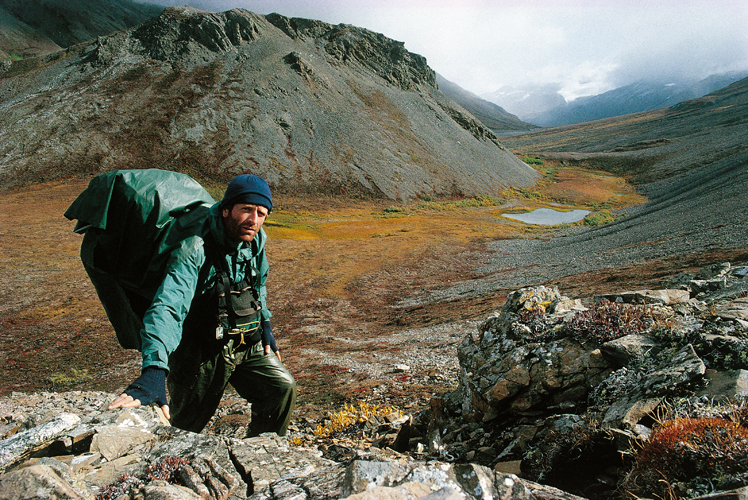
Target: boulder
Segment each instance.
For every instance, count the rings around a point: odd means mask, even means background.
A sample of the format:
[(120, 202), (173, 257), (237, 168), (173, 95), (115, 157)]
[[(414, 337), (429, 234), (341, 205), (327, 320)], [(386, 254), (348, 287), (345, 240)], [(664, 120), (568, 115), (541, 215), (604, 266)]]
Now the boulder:
[(655, 304), (672, 305), (688, 301), (690, 298), (690, 294), (687, 290), (677, 289), (662, 289), (660, 290), (643, 290), (596, 295), (594, 300), (607, 300), (611, 302), (618, 302), (640, 304)]
[(74, 414), (66, 413), (58, 416), (52, 420), (39, 426), (17, 434), (0, 442), (0, 469), (6, 469), (28, 456), (53, 442), (57, 438), (69, 430), (73, 429), (80, 421), (80, 417)]
[(735, 396), (744, 397), (748, 397), (748, 370), (743, 369), (724, 371), (719, 371), (710, 369), (705, 371), (705, 377), (708, 383), (705, 387), (696, 393), (700, 396), (707, 396), (711, 398), (724, 398), (731, 401)]
[(501, 312), (489, 318), (479, 327), (479, 337), (467, 336), (458, 348), (458, 358), (461, 364), (458, 393), (461, 401), (462, 416), (469, 421), (491, 421), (503, 415), (573, 406), (585, 401), (590, 388), (600, 383), (614, 367), (613, 363), (605, 358), (596, 345), (582, 343), (569, 337), (540, 342), (542, 334), (562, 322), (568, 310), (564, 307), (560, 313), (545, 315), (546, 310), (553, 311), (552, 304), (569, 303), (554, 289), (539, 287), (519, 290), (510, 294)]

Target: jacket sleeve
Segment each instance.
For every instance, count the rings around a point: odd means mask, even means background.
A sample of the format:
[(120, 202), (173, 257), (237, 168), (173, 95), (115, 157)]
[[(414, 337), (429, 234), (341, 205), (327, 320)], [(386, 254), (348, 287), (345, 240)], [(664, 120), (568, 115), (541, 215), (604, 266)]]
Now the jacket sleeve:
[(273, 316), (267, 305), (267, 294), (266, 283), (269, 271), (269, 266), (264, 247), (264, 232), (263, 234), (263, 243), (259, 250), (258, 254), (256, 255), (254, 264), (258, 271), (260, 279), (260, 283), (259, 294), (262, 306), (261, 315), (263, 322), (268, 320)]
[(141, 333), (143, 368), (149, 367), (157, 367), (169, 370), (168, 362), (169, 356), (179, 345), (182, 337), (183, 324), (188, 313), (198, 285), (199, 272), (205, 260), (204, 251), (201, 247), (199, 251), (181, 252), (169, 264), (167, 273), (143, 319), (143, 327)]

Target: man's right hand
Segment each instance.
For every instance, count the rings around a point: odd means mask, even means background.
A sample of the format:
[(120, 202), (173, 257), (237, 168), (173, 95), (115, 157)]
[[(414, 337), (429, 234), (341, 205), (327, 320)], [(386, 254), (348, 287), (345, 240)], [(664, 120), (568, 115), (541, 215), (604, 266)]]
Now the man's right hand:
[(142, 405), (149, 405), (153, 403), (160, 405), (166, 418), (170, 419), (169, 409), (166, 396), (165, 383), (167, 371), (163, 369), (154, 367), (146, 367), (138, 378), (130, 384), (124, 392), (108, 405), (107, 409), (138, 407)]

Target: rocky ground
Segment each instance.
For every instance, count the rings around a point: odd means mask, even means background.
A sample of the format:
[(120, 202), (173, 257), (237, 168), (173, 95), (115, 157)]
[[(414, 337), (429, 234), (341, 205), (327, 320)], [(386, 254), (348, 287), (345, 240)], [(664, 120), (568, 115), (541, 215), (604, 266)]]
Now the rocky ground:
[[(499, 496), (532, 499), (615, 498), (629, 494), (661, 494), (661, 482), (647, 474), (641, 449), (670, 421), (697, 418), (736, 434), (734, 443), (689, 430), (699, 446), (680, 452), (679, 464), (665, 476), (671, 493), (693, 497), (716, 490), (736, 490), (724, 495), (745, 495), (745, 467), (740, 465), (748, 452), (738, 440), (746, 421), (746, 346), (748, 327), (748, 266), (722, 263), (704, 268), (697, 275), (679, 274), (667, 280), (668, 290), (615, 293), (583, 300), (562, 296), (557, 289), (540, 286), (513, 291), (500, 311), (480, 323), (468, 322), (401, 332), (392, 336), (393, 346), (415, 345), (383, 362), (356, 363), (355, 359), (321, 353), (327, 366), (350, 365), (350, 371), (337, 373), (340, 384), (348, 373), (369, 373), (372, 378), (396, 381), (401, 388), (439, 381), (453, 388), (430, 401), (429, 410), (421, 411), (416, 401), (393, 408), (392, 386), (381, 392), (376, 385), (368, 397), (382, 404), (357, 402), (318, 420), (299, 415), (285, 438), (267, 435), (244, 440), (251, 422), (250, 405), (228, 392), (205, 432), (199, 435), (172, 429), (155, 409), (103, 411), (113, 392), (14, 393), (0, 399), (0, 469), (0, 498), (24, 498), (32, 492), (57, 492), (58, 498), (146, 498), (200, 498), (271, 500), (298, 498), (419, 498), (431, 494), (444, 498), (488, 498)], [(716, 458), (690, 472), (682, 471), (703, 463), (701, 452), (709, 448)], [(457, 345), (459, 363), (447, 352)], [(452, 340), (433, 346), (433, 337)]]
[[(746, 150), (736, 115), (724, 131), (716, 117), (712, 127), (698, 128), (688, 140), (663, 139), (643, 146), (625, 146), (626, 134), (614, 135), (618, 143), (607, 145), (629, 153), (543, 153), (555, 172), (554, 180), (530, 194), (542, 197), (558, 190), (572, 171), (577, 192), (615, 180), (609, 173), (587, 178), (587, 172), (600, 166), (615, 173), (622, 164), (636, 167), (626, 173), (644, 183), (638, 187), (651, 201), (638, 206), (612, 205), (613, 214), (626, 216), (596, 228), (541, 228), (525, 226), (500, 217), (505, 210), (532, 207), (531, 197), (513, 199), (500, 206), (439, 204), (423, 210), (381, 201), (323, 198), (278, 197), (279, 208), (267, 225), (271, 240), (273, 322), (284, 359), (300, 385), (293, 431), (302, 442), (347, 407), (394, 407), (408, 415), (419, 415), (458, 388), (457, 346), (478, 333), (478, 325), (504, 306), (508, 294), (520, 288), (541, 284), (556, 286), (561, 294), (587, 305), (598, 294), (669, 287), (680, 272), (694, 275), (713, 263), (730, 262), (738, 268), (748, 262), (748, 219), (743, 215), (747, 182)], [(81, 179), (1, 193), (0, 200), (0, 305), (0, 394), (18, 397), (39, 391), (102, 390), (104, 400), (122, 389), (139, 373), (137, 354), (120, 349), (78, 258), (80, 238), (61, 214), (86, 183)], [(246, 407), (229, 391), (210, 431), (238, 438), (246, 431)], [(385, 427), (364, 429), (365, 435), (334, 437), (337, 441), (313, 442), (336, 461), (345, 462), (356, 456), (346, 440), (379, 442), (391, 433)], [(469, 443), (474, 459), (495, 466), (488, 442), (501, 435), (492, 430), (461, 427), (459, 443)], [(603, 196), (583, 202), (591, 205), (618, 199), (620, 188), (608, 188)], [(449, 448), (437, 449), (432, 458), (447, 459), (456, 456)], [(669, 133), (658, 125), (653, 133)], [(424, 422), (413, 421), (423, 432)], [(744, 109), (730, 106), (709, 109)]]
[[(315, 226), (321, 240), (291, 239), (288, 234), (312, 220), (301, 215), (305, 202), (296, 200), (297, 215), (276, 218), (274, 265), (275, 324), (284, 359), (299, 382), (299, 404), (292, 423), (291, 438), (341, 464), (373, 456), (355, 451), (393, 444), (400, 430), (385, 421), (321, 439), (314, 434), (318, 427), (328, 427), (347, 408), (392, 408), (414, 418), (413, 447), (408, 449), (411, 458), (450, 461), (458, 457), (494, 468), (497, 449), (489, 444), (507, 436), (478, 426), (450, 436), (449, 447), (430, 449), (425, 416), (433, 401), (457, 390), (460, 371), (457, 356), (459, 344), (477, 335), (480, 323), (502, 308), (508, 294), (521, 287), (539, 284), (555, 285), (563, 295), (590, 304), (595, 294), (669, 287), (680, 271), (696, 275), (702, 267), (717, 262), (732, 262), (737, 269), (746, 263), (745, 221), (738, 218), (693, 229), (688, 220), (669, 224), (670, 233), (658, 238), (642, 224), (639, 238), (624, 241), (626, 221), (598, 229), (535, 229), (524, 231), (486, 233), (504, 207), (467, 208), (426, 220), (415, 212), (390, 218), (387, 205), (373, 206), (350, 215), (342, 204), (330, 224)], [(120, 349), (78, 259), (79, 238), (60, 215), (84, 183), (48, 185), (2, 196), (3, 287), (0, 337), (4, 367), (0, 382), (13, 410), (6, 414), (5, 435), (40, 422), (62, 408), (55, 398), (31, 393), (49, 391), (60, 394), (73, 390), (101, 390), (96, 406), (120, 390), (139, 373), (137, 355)], [(244, 437), (249, 419), (247, 406), (229, 391), (208, 431), (234, 440)], [(347, 220), (355, 226), (375, 225), (371, 237), (337, 240), (324, 235), (339, 233)], [(33, 417), (12, 417), (27, 405), (48, 407)], [(40, 199), (54, 216), (46, 218), (34, 209)], [(517, 465), (500, 474), (518, 473)], [(456, 228), (470, 228), (466, 236)], [(715, 210), (710, 215), (720, 217), (723, 212)]]

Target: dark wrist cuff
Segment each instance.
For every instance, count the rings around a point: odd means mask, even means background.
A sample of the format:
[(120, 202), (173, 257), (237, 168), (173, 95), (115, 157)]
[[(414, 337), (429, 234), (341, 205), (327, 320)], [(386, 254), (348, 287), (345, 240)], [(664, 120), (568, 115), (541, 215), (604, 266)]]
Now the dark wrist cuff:
[(277, 352), (278, 350), (272, 328), (269, 320), (264, 320), (262, 326), (262, 346), (270, 346), (273, 352)]

